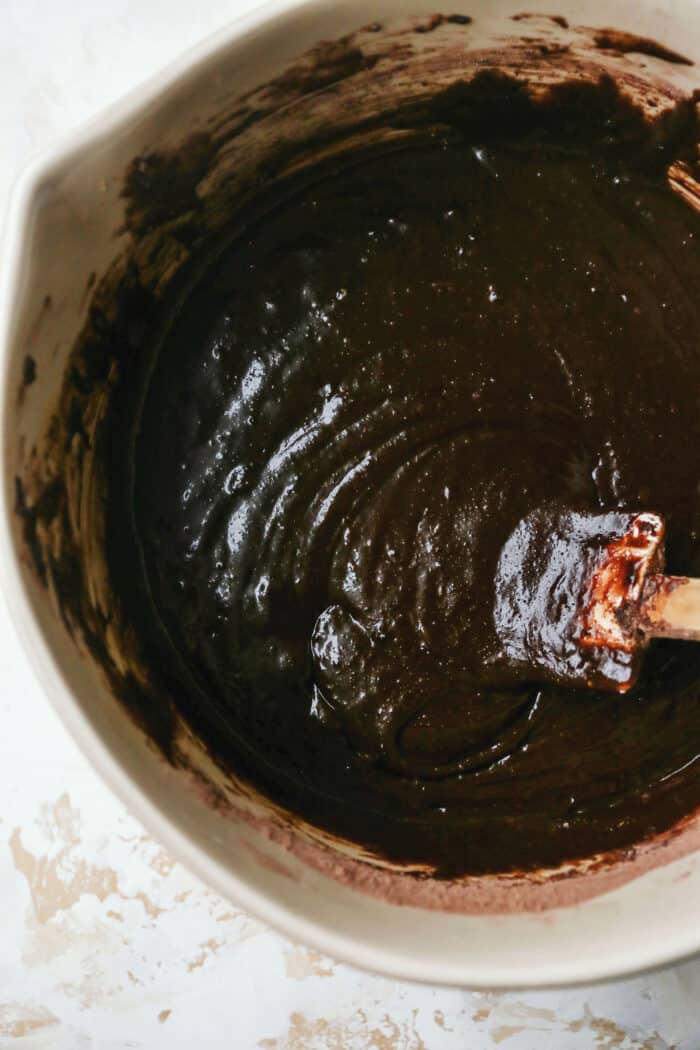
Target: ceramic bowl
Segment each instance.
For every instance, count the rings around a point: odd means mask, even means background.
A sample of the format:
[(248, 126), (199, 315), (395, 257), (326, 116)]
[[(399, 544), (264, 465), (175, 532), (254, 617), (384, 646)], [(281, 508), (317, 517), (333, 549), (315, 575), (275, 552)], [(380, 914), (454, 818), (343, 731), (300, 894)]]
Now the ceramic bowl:
[[(410, 98), (518, 55), (519, 73), (535, 81), (564, 75), (562, 54), (576, 55), (582, 69), (610, 72), (658, 104), (700, 87), (700, 68), (656, 55), (620, 36), (616, 47), (598, 48), (595, 31), (602, 26), (661, 41), (670, 50), (700, 61), (700, 7), (693, 1), (533, 0), (522, 18), (522, 0), (451, 0), (447, 19), (415, 0), (275, 0), (211, 37), (33, 164), (15, 190), (3, 247), (0, 305), (2, 470), (0, 536), (3, 581), (14, 619), (47, 694), (83, 751), (123, 802), (170, 851), (217, 891), (293, 938), (361, 967), (410, 979), (483, 988), (555, 985), (613, 977), (687, 956), (700, 948), (700, 835), (696, 818), (618, 858), (596, 858), (553, 871), (439, 883), (426, 872), (396, 869), (292, 820), (241, 783), (224, 779), (186, 724), (179, 727), (180, 762), (166, 762), (114, 686), (123, 668), (126, 631), (113, 610), (101, 558), (100, 420), (128, 341), (111, 359), (86, 364), (86, 331), (112, 322), (111, 298), (135, 272), (148, 294), (157, 298), (188, 261), (176, 229), (185, 212), (194, 209), (214, 235), (237, 199), (265, 179), (309, 162), (310, 132), (323, 126), (335, 129), (326, 146), (332, 151), (360, 114), (379, 113), (392, 97)], [(135, 190), (152, 164), (170, 164), (180, 190), (155, 219)], [(68, 430), (73, 403), (66, 391), (79, 351), (86, 370), (82, 434)], [(194, 142), (204, 149), (199, 170), (177, 166)], [(78, 588), (67, 598), (66, 572)]]

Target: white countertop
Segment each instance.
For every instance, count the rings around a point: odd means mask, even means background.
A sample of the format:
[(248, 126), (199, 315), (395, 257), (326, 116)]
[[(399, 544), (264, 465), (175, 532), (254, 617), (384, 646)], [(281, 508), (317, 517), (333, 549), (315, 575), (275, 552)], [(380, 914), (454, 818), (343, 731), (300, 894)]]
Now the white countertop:
[[(16, 637), (10, 614), (2, 603), (0, 615), (0, 1050), (193, 1050), (494, 1050), (700, 1050), (700, 961), (615, 985), (555, 992), (491, 994), (415, 986), (358, 972), (289, 942), (207, 890), (152, 840), (99, 780), (67, 736), (40, 689)], [(254, 3), (237, 0), (0, 0), (0, 215), (4, 210), (13, 178), (30, 157), (203, 36)]]

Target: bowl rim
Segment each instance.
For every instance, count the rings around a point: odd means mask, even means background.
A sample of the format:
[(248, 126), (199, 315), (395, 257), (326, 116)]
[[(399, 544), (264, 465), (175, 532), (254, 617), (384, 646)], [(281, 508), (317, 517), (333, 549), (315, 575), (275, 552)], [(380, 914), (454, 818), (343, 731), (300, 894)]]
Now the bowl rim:
[(0, 435), (2, 446), (0, 486), (0, 583), (8, 609), (34, 673), (47, 698), (87, 761), (117, 798), (191, 872), (216, 891), (290, 939), (306, 944), (343, 962), (413, 982), (491, 989), (553, 988), (607, 981), (646, 972), (692, 957), (700, 951), (700, 930), (689, 925), (647, 945), (643, 952), (614, 943), (597, 964), (579, 961), (576, 953), (564, 951), (556, 966), (533, 959), (527, 970), (506, 960), (486, 971), (474, 956), (433, 966), (427, 974), (424, 963), (398, 950), (384, 948), (338, 933), (327, 924), (300, 915), (230, 867), (220, 862), (203, 842), (193, 840), (175, 814), (153, 800), (90, 721), (57, 660), (33, 610), (28, 584), (22, 574), (12, 526), (13, 512), (9, 481), (7, 432), (10, 391), (8, 378), (17, 321), (14, 306), (22, 284), (26, 233), (43, 187), (50, 184), (89, 144), (105, 141), (184, 78), (202, 69), (235, 44), (244, 46), (273, 23), (304, 11), (334, 11), (336, 0), (267, 0), (249, 12), (235, 18), (187, 50), (150, 77), (61, 137), (29, 163), (14, 185), (6, 211), (0, 263)]

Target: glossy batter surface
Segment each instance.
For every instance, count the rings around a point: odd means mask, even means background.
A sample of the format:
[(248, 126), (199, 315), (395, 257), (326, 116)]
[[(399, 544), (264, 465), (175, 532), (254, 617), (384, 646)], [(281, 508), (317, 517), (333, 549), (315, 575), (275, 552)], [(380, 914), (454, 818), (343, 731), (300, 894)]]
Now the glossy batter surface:
[(669, 524), (667, 571), (697, 574), (700, 464), (700, 224), (667, 186), (665, 168), (647, 149), (616, 149), (614, 127), (589, 137), (572, 133), (570, 119), (549, 117), (515, 133), (440, 133), (327, 168), (265, 206), (200, 279), (179, 313), (154, 365), (137, 424), (133, 461), (133, 526), (142, 588), (133, 615), (186, 711), (221, 759), (302, 816), (395, 859), (432, 864), (443, 874), (526, 869), (628, 844), (672, 823), (700, 802), (700, 646), (654, 644), (636, 689), (624, 698), (547, 683), (502, 648), (494, 583), (505, 545), (521, 520), (547, 506), (612, 514), (653, 507)]

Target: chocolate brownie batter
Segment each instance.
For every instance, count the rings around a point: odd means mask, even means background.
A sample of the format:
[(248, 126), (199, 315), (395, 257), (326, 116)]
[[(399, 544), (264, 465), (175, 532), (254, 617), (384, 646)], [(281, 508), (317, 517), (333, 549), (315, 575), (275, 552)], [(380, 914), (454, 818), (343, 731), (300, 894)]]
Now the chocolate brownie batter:
[(535, 104), (505, 77), (479, 108), (443, 98), (402, 143), (349, 154), (268, 193), (231, 230), (231, 239), (186, 295), (133, 403), (133, 446), (121, 466), (110, 515), (116, 585), (158, 673), (219, 760), (304, 818), (394, 860), (428, 864), (444, 875), (528, 869), (627, 845), (673, 823), (700, 801), (700, 646), (656, 642), (633, 691), (622, 697), (550, 681), (502, 646), (497, 575), (507, 542), (528, 515), (609, 512), (612, 530), (632, 512), (651, 507), (668, 521), (667, 571), (700, 574), (700, 220), (668, 185), (667, 170), (679, 147), (670, 122), (648, 127), (607, 81), (580, 94), (567, 86)]

